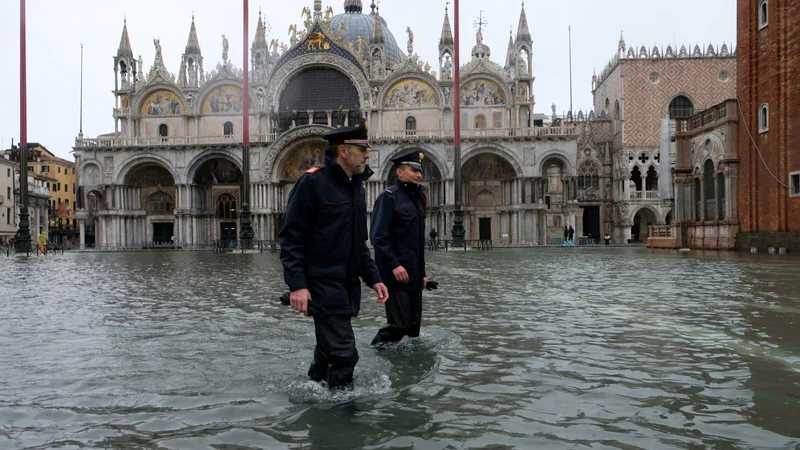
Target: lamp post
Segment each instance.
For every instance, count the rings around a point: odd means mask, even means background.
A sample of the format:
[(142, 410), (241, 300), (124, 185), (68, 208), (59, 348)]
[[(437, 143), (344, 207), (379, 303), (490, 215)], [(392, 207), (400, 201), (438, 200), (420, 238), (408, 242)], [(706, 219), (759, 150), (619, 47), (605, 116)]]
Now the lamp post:
[(248, 0), (243, 0), (243, 80), (242, 107), (243, 115), (242, 170), (243, 174), (242, 179), (241, 197), (242, 205), (240, 238), (242, 247), (247, 249), (252, 248), (252, 242), (254, 233), (251, 222), (250, 201), (250, 191), (249, 174), (250, 170), (249, 151), (249, 82), (248, 39)]
[(451, 234), (454, 247), (464, 246), (464, 242), (465, 230), (463, 226), (463, 212), (461, 206), (461, 160), (460, 137), (460, 77), (459, 46), (459, 0), (454, 0), (454, 86), (455, 92), (453, 96), (454, 100), (454, 192), (455, 205)]
[(29, 218), (28, 180), (27, 161), (27, 126), (26, 119), (27, 115), (26, 92), (26, 57), (25, 0), (20, 0), (20, 140), (19, 144), (20, 182), (19, 188), (20, 196), (20, 218), (19, 227), (14, 238), (16, 252), (28, 252), (31, 248), (31, 242)]

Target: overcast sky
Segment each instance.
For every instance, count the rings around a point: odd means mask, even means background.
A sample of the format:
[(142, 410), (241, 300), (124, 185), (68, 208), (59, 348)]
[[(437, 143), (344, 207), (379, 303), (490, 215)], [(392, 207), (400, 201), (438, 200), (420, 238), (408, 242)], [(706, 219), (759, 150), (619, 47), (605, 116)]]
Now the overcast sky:
[[(177, 73), (194, 12), (206, 73), (221, 60), (223, 32), (230, 42), (230, 57), (238, 68), (242, 63), (242, 7), (238, 1), (204, 0), (139, 0), (132, 2), (101, 0), (27, 0), (28, 142), (39, 142), (59, 156), (72, 159), (70, 152), (79, 128), (80, 78), (80, 44), (84, 43), (83, 122), (84, 136), (92, 137), (113, 131), (113, 57), (117, 51), (125, 16), (134, 54), (142, 56), (147, 72), (152, 65), (155, 51), (152, 38), (159, 37), (165, 62), (170, 72)], [(600, 72), (615, 52), (622, 29), (628, 46), (702, 45), (736, 44), (736, 0), (588, 0), (550, 1), (533, 0), (524, 5), (534, 43), (533, 66), (536, 112), (550, 114), (552, 102), (560, 113), (569, 109), (569, 62), (568, 27), (572, 26), (573, 109), (591, 109), (591, 77), (594, 69)], [(414, 32), (414, 52), (437, 68), (438, 45), (445, 5), (444, 0), (386, 0), (380, 3), (380, 11), (404, 53), (407, 41), (406, 26)], [(1, 0), (0, 5), (0, 29), (2, 33), (0, 84), (3, 88), (0, 104), (0, 138), (5, 149), (19, 140), (19, 0)], [(504, 65), (510, 26), (516, 34), (521, 4), (518, 0), (495, 0), (488, 2), (461, 0), (461, 64), (466, 63), (475, 40), (475, 23), (482, 10), (487, 23), (483, 33), (484, 43), (491, 47), (493, 61)], [(252, 40), (260, 8), (271, 29), (266, 40), (276, 38), (287, 43), (289, 24), (301, 24), (302, 6), (313, 6), (313, 0), (284, 0), (273, 2), (250, 0), (248, 49)], [(343, 0), (323, 4), (323, 11), (329, 4), (337, 15), (343, 12)], [(364, 0), (364, 12), (369, 14), (369, 0)]]

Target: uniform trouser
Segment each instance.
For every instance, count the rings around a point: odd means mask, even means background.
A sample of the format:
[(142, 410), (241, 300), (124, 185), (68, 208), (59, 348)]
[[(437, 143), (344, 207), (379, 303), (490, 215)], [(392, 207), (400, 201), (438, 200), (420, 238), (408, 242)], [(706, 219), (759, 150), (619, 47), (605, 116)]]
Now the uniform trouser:
[(372, 345), (389, 342), (398, 342), (405, 336), (414, 337), (418, 337), (420, 332), (422, 309), (422, 291), (392, 291), (385, 305), (388, 325), (380, 329), (372, 342)]
[(354, 368), (359, 358), (356, 347), (354, 334), (351, 323), (351, 315), (323, 315), (314, 317), (316, 344), (314, 352), (314, 358), (307, 376), (318, 382), (327, 381), (329, 389), (347, 387), (352, 384)]

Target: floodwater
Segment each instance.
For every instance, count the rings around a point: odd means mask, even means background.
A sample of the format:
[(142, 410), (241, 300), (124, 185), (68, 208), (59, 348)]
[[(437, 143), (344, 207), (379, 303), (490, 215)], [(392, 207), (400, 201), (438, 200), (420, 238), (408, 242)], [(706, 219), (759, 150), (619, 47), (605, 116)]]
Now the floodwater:
[(215, 254), (204, 252), (71, 253), (44, 257), (0, 257), (0, 448), (138, 448), (145, 449), (368, 448), (462, 449), (561, 448), (749, 448), (800, 449), (800, 258), (783, 255), (651, 251), (643, 248), (599, 248), (496, 249), (488, 252), (429, 252), (428, 275), (440, 282), (440, 290), (426, 294), (422, 336), (399, 347), (377, 350), (368, 345), (384, 319), (371, 291), (365, 291), (362, 313), (354, 322), (361, 359), (356, 369), (354, 391), (332, 394), (305, 378), (314, 345), (313, 323), (276, 301), (284, 288), (278, 254)]

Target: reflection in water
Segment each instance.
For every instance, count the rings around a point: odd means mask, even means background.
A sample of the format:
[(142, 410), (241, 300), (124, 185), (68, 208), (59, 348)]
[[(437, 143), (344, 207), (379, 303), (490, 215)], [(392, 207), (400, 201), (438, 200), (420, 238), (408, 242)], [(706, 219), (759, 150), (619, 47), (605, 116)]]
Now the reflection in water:
[(74, 253), (56, 257), (0, 259), (6, 281), (0, 287), (0, 368), (0, 448), (102, 447), (217, 448), (484, 448), (510, 448), (602, 446), (620, 448), (699, 447), (794, 447), (800, 445), (796, 416), (800, 418), (800, 301), (795, 299), (800, 260), (783, 256), (693, 252), (689, 255), (620, 248), (554, 249), (430, 253), (429, 272), (442, 286), (426, 296), (422, 337), (397, 347), (374, 349), (367, 344), (384, 321), (383, 310), (365, 290), (363, 314), (354, 321), (360, 356), (353, 392), (332, 393), (305, 378), (314, 343), (312, 322), (278, 303), (277, 297), (284, 289), (277, 255), (182, 253)]

